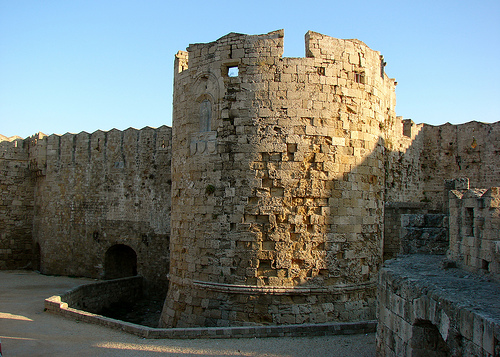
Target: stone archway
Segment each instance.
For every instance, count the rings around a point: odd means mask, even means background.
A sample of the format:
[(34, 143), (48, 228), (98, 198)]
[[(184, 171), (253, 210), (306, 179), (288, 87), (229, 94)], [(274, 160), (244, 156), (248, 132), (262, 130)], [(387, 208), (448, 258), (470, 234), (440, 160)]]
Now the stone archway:
[(413, 324), (411, 344), (412, 352), (411, 357), (447, 357), (451, 356), (450, 351), (446, 343), (443, 339), (437, 327), (428, 320), (418, 320)]
[(105, 253), (104, 276), (105, 279), (114, 279), (128, 277), (137, 275), (137, 253), (130, 247), (123, 244), (117, 244), (110, 247)]

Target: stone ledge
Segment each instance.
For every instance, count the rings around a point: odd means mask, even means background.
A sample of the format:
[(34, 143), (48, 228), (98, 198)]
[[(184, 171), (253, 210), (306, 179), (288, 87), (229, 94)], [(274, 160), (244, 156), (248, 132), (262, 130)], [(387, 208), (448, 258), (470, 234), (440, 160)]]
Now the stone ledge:
[(322, 294), (345, 294), (343, 293), (359, 290), (365, 290), (371, 288), (375, 288), (377, 284), (376, 282), (369, 282), (357, 284), (325, 287), (291, 287), (269, 286), (253, 286), (217, 283), (203, 281), (193, 280), (193, 285), (196, 287), (221, 292), (247, 294), (260, 294), (283, 295), (299, 295)]

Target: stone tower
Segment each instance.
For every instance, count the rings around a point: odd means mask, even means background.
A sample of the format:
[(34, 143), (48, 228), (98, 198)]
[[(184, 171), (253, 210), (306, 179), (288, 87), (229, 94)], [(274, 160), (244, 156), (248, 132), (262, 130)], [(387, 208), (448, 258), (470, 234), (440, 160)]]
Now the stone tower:
[(395, 81), (385, 74), (383, 57), (358, 40), (340, 40), (312, 32), (305, 34), (306, 58), (283, 58), (283, 30), (254, 36), (231, 33), (212, 43), (191, 45), (176, 55), (175, 65), (172, 155), (172, 188), (170, 285), (161, 320), (161, 325), (170, 327), (300, 323), (373, 319), (375, 315), (375, 295), (377, 271), (382, 259), (382, 230), (384, 191), (384, 134), (395, 119)]

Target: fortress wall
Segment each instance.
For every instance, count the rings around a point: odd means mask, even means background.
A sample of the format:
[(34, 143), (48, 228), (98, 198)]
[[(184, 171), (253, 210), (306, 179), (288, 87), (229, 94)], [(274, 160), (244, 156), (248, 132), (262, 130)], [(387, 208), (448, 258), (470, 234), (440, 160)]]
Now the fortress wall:
[[(259, 323), (293, 323), (360, 320), (374, 318), (375, 279), (382, 256), (382, 228), (385, 174), (384, 170), (385, 136), (396, 131), (394, 83), (382, 70), (382, 57), (358, 40), (339, 40), (311, 32), (306, 35), (306, 58), (282, 58), (283, 32), (277, 31), (266, 35), (254, 36), (230, 34), (213, 43), (190, 45), (187, 53), (179, 52), (176, 57), (176, 73), (174, 82), (172, 226), (170, 286), (162, 317), (164, 326), (233, 325)], [(228, 76), (228, 67), (238, 67), (238, 77)]]
[(32, 179), (29, 168), (29, 163), (25, 140), (20, 139), (9, 140), (0, 136), (0, 248), (0, 269), (18, 269), (30, 266), (32, 259), (32, 231), (33, 209), (33, 192)]
[(403, 120), (402, 117), (397, 117), (392, 126), (384, 128), (387, 132), (385, 136), (385, 196), (384, 219), (384, 240), (383, 244), (384, 260), (395, 257), (400, 251), (401, 242), (400, 238), (401, 224), (401, 215), (406, 214), (424, 214), (430, 211), (423, 192), (424, 185), (422, 180), (423, 172), (420, 162), (423, 148), (423, 124), (416, 124), (410, 119)]
[(424, 201), (425, 196), (423, 195), (424, 187), (422, 180), (423, 174), (423, 170), (421, 166), (421, 158), (424, 147), (424, 137), (423, 130), (424, 124), (415, 124), (411, 119), (404, 119), (397, 117), (392, 126), (386, 130), (385, 139), (385, 200), (389, 203), (395, 203), (408, 202), (415, 203)]
[(35, 197), (34, 241), (40, 246), (41, 268), (44, 273), (83, 276), (101, 278), (105, 276), (105, 253), (112, 245), (123, 244), (132, 248), (137, 253), (137, 272), (150, 282), (155, 281), (155, 287), (165, 291), (169, 263), (170, 201), (170, 190), (171, 130), (168, 126), (159, 128), (129, 129), (124, 131), (112, 130), (108, 132), (98, 131), (91, 134), (83, 132), (78, 134), (52, 135), (37, 143), (31, 149), (33, 165), (39, 168), (41, 174), (36, 180)]
[(439, 126), (424, 125), (423, 132), (423, 148), (420, 163), (423, 173), (422, 181), (424, 185), (424, 200), (429, 202), (437, 209), (443, 209), (443, 180), (464, 177), (469, 178), (471, 187), (500, 187), (500, 122), (488, 124), (473, 121), (468, 123), (457, 125), (446, 124)]

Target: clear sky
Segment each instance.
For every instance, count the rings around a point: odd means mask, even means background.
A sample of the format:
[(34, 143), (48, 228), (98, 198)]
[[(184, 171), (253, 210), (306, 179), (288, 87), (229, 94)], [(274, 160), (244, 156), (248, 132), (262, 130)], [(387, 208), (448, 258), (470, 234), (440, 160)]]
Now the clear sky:
[(211, 42), (231, 32), (260, 34), (283, 28), (285, 32), (285, 57), (304, 57), (304, 36), (308, 29), (338, 38), (357, 38), (382, 54), (387, 62), (386, 73), (397, 80), (397, 115), (434, 125), (472, 121), (493, 122), (500, 120), (500, 0), (454, 1), (432, 0), (368, 1), (354, 0), (336, 1), (296, 0), (278, 1), (103, 0), (0, 0), (0, 134), (7, 136), (18, 135), (24, 138), (40, 131), (45, 134), (116, 129), (152, 127), (171, 125), (173, 65), (174, 55), (192, 43)]

